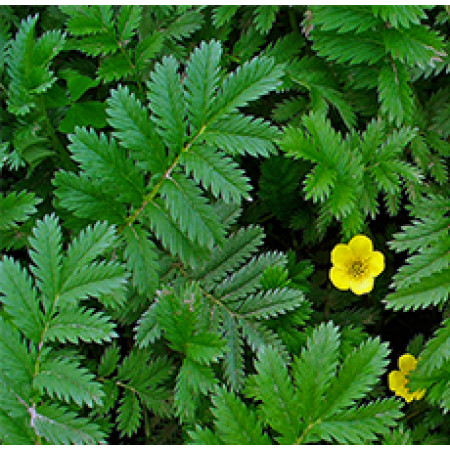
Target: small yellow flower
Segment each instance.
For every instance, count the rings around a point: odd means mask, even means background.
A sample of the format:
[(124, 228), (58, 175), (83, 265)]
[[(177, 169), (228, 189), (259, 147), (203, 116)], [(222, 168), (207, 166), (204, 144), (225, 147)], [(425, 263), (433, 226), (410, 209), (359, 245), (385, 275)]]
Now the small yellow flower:
[(330, 269), (329, 276), (331, 281), (335, 287), (341, 290), (346, 290), (350, 289), (354, 294), (359, 295), (365, 294), (373, 290), (374, 278), (380, 274), (384, 269), (385, 265), (384, 260), (384, 255), (378, 251), (373, 251), (373, 246), (372, 242), (367, 236), (361, 235), (355, 235), (347, 245), (343, 244), (337, 244), (333, 249), (331, 253), (331, 261), (334, 266)]
[(398, 396), (403, 397), (408, 403), (415, 399), (420, 400), (425, 395), (425, 389), (417, 390), (415, 392), (411, 393), (406, 386), (408, 381), (406, 375), (416, 369), (417, 362), (416, 358), (410, 354), (405, 354), (399, 357), (398, 364), (400, 370), (391, 371), (388, 376), (388, 381), (389, 389), (394, 392)]

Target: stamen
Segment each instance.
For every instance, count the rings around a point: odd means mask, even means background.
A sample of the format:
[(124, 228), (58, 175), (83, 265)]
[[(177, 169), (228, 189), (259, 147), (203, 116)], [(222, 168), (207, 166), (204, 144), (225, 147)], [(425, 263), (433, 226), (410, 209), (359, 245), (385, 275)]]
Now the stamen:
[(351, 266), (350, 268), (350, 272), (353, 277), (359, 277), (363, 276), (366, 271), (367, 267), (367, 263), (366, 265), (364, 261), (354, 261)]

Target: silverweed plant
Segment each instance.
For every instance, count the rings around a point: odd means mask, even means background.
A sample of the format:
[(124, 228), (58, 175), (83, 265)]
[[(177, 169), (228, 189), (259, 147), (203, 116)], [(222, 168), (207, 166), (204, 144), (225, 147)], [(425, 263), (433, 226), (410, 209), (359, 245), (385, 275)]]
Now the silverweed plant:
[(450, 125), (448, 6), (251, 6), (79, 5), (75, 6), (0, 6), (0, 250), (0, 444), (253, 444), (449, 444), (450, 370), (448, 164)]

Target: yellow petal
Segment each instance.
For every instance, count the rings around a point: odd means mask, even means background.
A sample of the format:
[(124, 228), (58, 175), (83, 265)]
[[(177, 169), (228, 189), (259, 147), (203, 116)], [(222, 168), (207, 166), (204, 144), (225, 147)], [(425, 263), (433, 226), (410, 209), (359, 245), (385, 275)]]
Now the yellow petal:
[(420, 390), (418, 390), (413, 393), (415, 399), (418, 400), (422, 399), (424, 397), (425, 393), (426, 390), (424, 389)]
[(410, 403), (413, 399), (414, 401), (414, 394), (407, 392), (406, 394), (402, 395), (407, 403)]
[(331, 253), (331, 261), (334, 266), (344, 269), (351, 265), (354, 258), (353, 254), (349, 246), (344, 244), (337, 244), (333, 249)]
[(350, 241), (348, 245), (351, 249), (354, 255), (359, 259), (364, 260), (370, 257), (373, 250), (373, 245), (371, 240), (367, 236), (361, 235), (355, 235)]
[(389, 389), (397, 394), (400, 391), (405, 389), (406, 379), (403, 374), (399, 371), (395, 370), (396, 371), (391, 371), (388, 376), (388, 383)]
[(374, 280), (372, 277), (368, 276), (367, 277), (357, 278), (352, 278), (350, 281), (350, 288), (353, 293), (357, 295), (362, 295), (370, 292), (373, 288), (374, 284)]
[(329, 276), (331, 281), (335, 287), (341, 290), (348, 290), (350, 285), (350, 277), (349, 277), (347, 272), (340, 269), (336, 267), (332, 267), (329, 272)]
[(371, 255), (368, 262), (368, 267), (370, 276), (375, 277), (379, 275), (384, 269), (385, 267), (384, 256), (381, 252), (377, 251), (373, 251)]
[(407, 374), (416, 368), (417, 362), (416, 358), (413, 355), (409, 354), (405, 354), (401, 356), (400, 356), (398, 360), (398, 365), (400, 370), (402, 374), (406, 375)]

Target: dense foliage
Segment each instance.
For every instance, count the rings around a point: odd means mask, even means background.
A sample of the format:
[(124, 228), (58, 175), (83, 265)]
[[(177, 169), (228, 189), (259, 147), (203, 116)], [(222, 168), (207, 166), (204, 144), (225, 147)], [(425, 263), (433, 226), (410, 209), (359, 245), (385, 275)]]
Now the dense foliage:
[[(355, 444), (449, 444), (450, 370), (448, 164), (450, 120), (448, 9), (439, 6), (0, 6), (0, 166), (1, 172), (0, 229), (0, 442), (7, 444), (177, 444), (283, 444), (332, 443)], [(378, 266), (368, 270), (369, 288), (348, 290), (328, 278), (333, 247), (350, 242), (373, 242)], [(399, 373), (398, 392), (425, 392), (425, 396), (395, 396), (388, 386), (388, 373), (402, 354), (415, 367)], [(355, 280), (365, 268), (358, 259)], [(354, 263), (341, 255), (344, 269)]]

